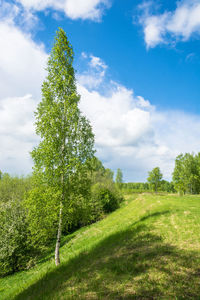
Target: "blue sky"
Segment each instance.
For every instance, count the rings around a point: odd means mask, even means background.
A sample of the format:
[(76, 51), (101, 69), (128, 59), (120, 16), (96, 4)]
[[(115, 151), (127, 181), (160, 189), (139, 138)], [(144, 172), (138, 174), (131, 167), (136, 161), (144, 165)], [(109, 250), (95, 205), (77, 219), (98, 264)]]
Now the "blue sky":
[(77, 88), (82, 97), (80, 107), (90, 120), (95, 131), (97, 155), (106, 165), (115, 171), (119, 166), (123, 171), (125, 181), (144, 181), (149, 171), (156, 166), (160, 166), (165, 178), (170, 180), (175, 158), (180, 152), (200, 152), (199, 134), (200, 130), (200, 0), (171, 1), (91, 0), (15, 0), (11, 1), (0, 1), (0, 41), (1, 45), (0, 56), (0, 136), (1, 140), (0, 161), (0, 170), (14, 174), (26, 174), (30, 172), (32, 164), (29, 153), (39, 139), (34, 135), (33, 112), (40, 99), (40, 87), (45, 76), (44, 70), (48, 54), (51, 49), (56, 30), (60, 27), (64, 29), (73, 46), (75, 54), (74, 66), (77, 72)]
[[(128, 88), (133, 89), (137, 94), (141, 94), (146, 98), (150, 99), (152, 103), (162, 109), (168, 108), (181, 109), (196, 113), (200, 113), (199, 92), (198, 86), (200, 86), (200, 39), (194, 35), (186, 42), (179, 41), (174, 45), (159, 45), (151, 49), (147, 49), (145, 44), (143, 31), (140, 24), (138, 24), (139, 17), (142, 13), (138, 6), (141, 1), (129, 1), (112, 0), (110, 9), (105, 10), (100, 22), (93, 22), (90, 20), (72, 20), (68, 18), (63, 14), (60, 15), (61, 20), (59, 22), (52, 18), (52, 12), (47, 16), (43, 12), (39, 14), (41, 25), (35, 33), (35, 40), (45, 43), (46, 49), (49, 52), (52, 44), (52, 39), (58, 26), (62, 27), (66, 32), (74, 48), (76, 61), (76, 69), (80, 68), (78, 59), (82, 52), (92, 53), (104, 60), (109, 67), (109, 72), (111, 77)], [(176, 9), (176, 1), (168, 1), (164, 3), (160, 1), (155, 1), (156, 4), (161, 6), (154, 10), (157, 13), (163, 13), (165, 10)]]

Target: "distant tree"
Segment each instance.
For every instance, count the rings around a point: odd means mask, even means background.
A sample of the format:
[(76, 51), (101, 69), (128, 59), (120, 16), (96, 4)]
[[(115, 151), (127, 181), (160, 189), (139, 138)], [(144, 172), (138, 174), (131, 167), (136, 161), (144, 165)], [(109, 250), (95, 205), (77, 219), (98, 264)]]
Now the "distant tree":
[(173, 182), (177, 191), (184, 194), (186, 193), (195, 194), (200, 192), (200, 155), (198, 154), (196, 155), (188, 153), (178, 155), (175, 161), (175, 165), (173, 173)]
[(89, 160), (90, 168), (90, 175), (92, 183), (93, 184), (97, 183), (98, 182), (102, 181), (102, 178), (104, 178), (105, 170), (105, 168), (102, 163), (98, 158), (94, 156), (93, 158)]
[(179, 194), (184, 193), (186, 192), (185, 185), (184, 165), (184, 159), (183, 154), (181, 154), (176, 157), (174, 170), (172, 176), (173, 176), (173, 180), (175, 187)]
[(121, 188), (123, 181), (123, 174), (121, 169), (119, 168), (118, 167), (115, 181), (119, 188)]
[(175, 192), (174, 185), (173, 183), (165, 180), (162, 180), (161, 183), (161, 190), (169, 193), (174, 192)]
[(8, 202), (12, 199), (22, 201), (24, 198), (25, 193), (29, 191), (32, 187), (32, 178), (29, 176), (25, 178), (21, 177), (21, 178), (14, 176), (16, 177), (11, 177), (8, 173), (4, 173), (0, 181), (0, 202)]
[(2, 178), (2, 171), (0, 169), (0, 181)]
[(161, 181), (163, 176), (161, 172), (160, 173), (160, 169), (159, 167), (155, 167), (152, 171), (148, 173), (148, 177), (147, 179), (149, 183), (153, 190), (153, 191), (157, 192), (159, 188), (161, 185)]
[[(42, 100), (39, 104), (36, 113), (36, 133), (41, 136), (41, 141), (38, 147), (33, 150), (31, 154), (34, 161), (34, 176), (38, 185), (35, 191), (32, 192), (30, 196), (29, 214), (34, 217), (35, 221), (33, 225), (37, 226), (37, 221), (40, 222), (46, 221), (45, 225), (47, 229), (57, 227), (57, 235), (55, 253), (55, 263), (57, 266), (60, 262), (59, 251), (61, 239), (64, 206), (70, 207), (70, 203), (74, 201), (72, 194), (76, 195), (75, 182), (78, 187), (78, 182), (86, 178), (86, 161), (93, 157), (94, 136), (90, 125), (88, 121), (81, 113), (78, 107), (80, 97), (77, 93), (75, 76), (73, 66), (73, 50), (64, 31), (60, 28), (56, 36), (54, 45), (48, 60), (47, 70), (48, 74), (46, 79), (43, 83), (42, 90)], [(47, 215), (48, 211), (53, 221), (51, 222)], [(39, 210), (31, 206), (35, 203)], [(40, 187), (42, 183), (42, 196), (40, 193)], [(34, 231), (34, 226), (31, 227)]]

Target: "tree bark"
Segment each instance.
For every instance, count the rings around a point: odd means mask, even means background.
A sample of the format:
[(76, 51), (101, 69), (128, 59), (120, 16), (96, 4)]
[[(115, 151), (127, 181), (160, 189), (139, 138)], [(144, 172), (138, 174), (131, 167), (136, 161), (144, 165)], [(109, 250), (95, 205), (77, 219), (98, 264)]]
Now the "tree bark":
[[(61, 180), (62, 194), (60, 204), (59, 221), (58, 228), (56, 245), (55, 252), (55, 263), (57, 267), (60, 263), (60, 246), (62, 230), (62, 214), (64, 199), (64, 167), (65, 163), (64, 158), (64, 154), (66, 139), (64, 135), (61, 151), (62, 155), (62, 167), (63, 169), (61, 175)], [(65, 116), (65, 112), (66, 108), (64, 104), (63, 124), (63, 128), (64, 127), (66, 120)]]
[(55, 263), (57, 267), (60, 263), (60, 252), (59, 254), (60, 246), (61, 239), (62, 227), (62, 213), (63, 205), (61, 201), (60, 203), (60, 207), (59, 218), (59, 222), (57, 236), (56, 244), (55, 253)]

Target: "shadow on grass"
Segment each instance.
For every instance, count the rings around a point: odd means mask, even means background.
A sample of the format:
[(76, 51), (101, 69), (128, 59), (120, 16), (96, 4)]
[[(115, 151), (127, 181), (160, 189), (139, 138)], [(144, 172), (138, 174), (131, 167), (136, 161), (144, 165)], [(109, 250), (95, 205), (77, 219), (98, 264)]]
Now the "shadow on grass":
[(170, 214), (173, 212), (169, 210), (165, 210), (165, 211), (156, 212), (147, 214), (148, 215), (145, 215), (137, 221), (134, 223), (134, 225), (138, 223), (140, 223), (149, 219), (155, 218), (160, 216), (163, 215)]
[[(144, 224), (136, 224), (130, 226), (125, 230), (109, 236), (101, 241), (92, 249), (87, 252), (83, 252), (68, 263), (64, 263), (18, 295), (14, 300), (31, 299), (132, 299), (200, 299), (200, 257), (199, 253), (192, 251), (181, 250), (171, 245), (164, 243), (161, 237), (153, 233), (153, 225), (150, 227)], [(155, 217), (167, 212), (160, 212), (144, 217), (139, 221), (143, 221), (148, 218)]]

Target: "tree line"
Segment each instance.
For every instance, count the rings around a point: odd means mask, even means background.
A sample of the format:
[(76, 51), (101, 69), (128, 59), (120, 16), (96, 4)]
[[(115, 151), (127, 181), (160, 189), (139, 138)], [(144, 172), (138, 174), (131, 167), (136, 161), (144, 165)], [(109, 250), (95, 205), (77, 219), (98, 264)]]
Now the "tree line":
[(141, 183), (137, 182), (121, 183), (121, 188), (126, 192), (130, 191), (131, 192), (143, 192), (147, 191), (175, 193), (176, 192), (180, 194), (180, 195), (185, 194), (200, 194), (200, 153), (195, 154), (193, 153), (184, 153), (186, 154), (181, 154), (176, 157), (175, 162), (175, 166), (172, 175), (172, 182), (163, 179), (163, 175), (161, 172), (159, 167), (155, 167), (153, 170), (148, 173), (147, 182), (143, 183), (142, 181)]

